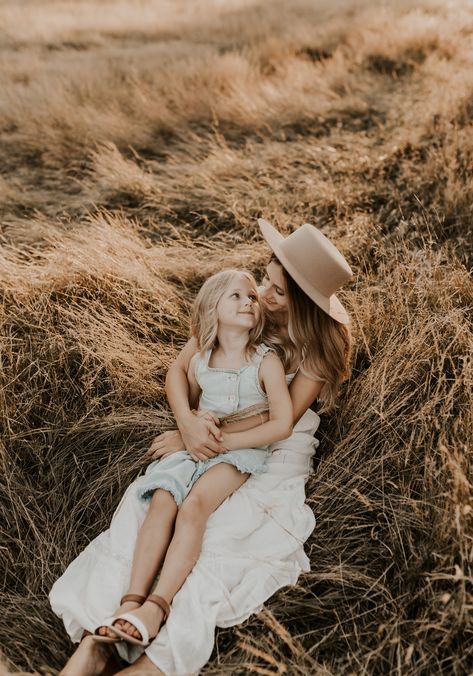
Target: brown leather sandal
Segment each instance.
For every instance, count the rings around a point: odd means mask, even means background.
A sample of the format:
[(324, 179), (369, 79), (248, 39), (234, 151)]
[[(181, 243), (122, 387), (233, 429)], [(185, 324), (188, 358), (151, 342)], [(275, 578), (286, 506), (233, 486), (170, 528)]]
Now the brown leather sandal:
[[(146, 647), (156, 636), (150, 637), (148, 629), (144, 623), (131, 613), (124, 613), (112, 619), (106, 626), (116, 634), (119, 639), (140, 646)], [(151, 602), (157, 605), (163, 612), (163, 618), (161, 626), (166, 622), (170, 612), (170, 606), (166, 600), (160, 596), (155, 594), (151, 594), (146, 598), (145, 602)], [(141, 635), (141, 639), (138, 639), (126, 633), (114, 624), (118, 619), (126, 621), (133, 625)]]

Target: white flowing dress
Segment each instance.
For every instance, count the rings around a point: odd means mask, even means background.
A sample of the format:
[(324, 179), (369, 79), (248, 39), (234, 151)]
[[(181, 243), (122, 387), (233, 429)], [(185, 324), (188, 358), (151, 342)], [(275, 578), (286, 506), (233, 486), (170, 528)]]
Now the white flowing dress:
[[(228, 627), (242, 622), (261, 609), (264, 602), (280, 588), (296, 583), (301, 572), (308, 572), (311, 566), (302, 546), (315, 527), (315, 519), (311, 509), (305, 503), (305, 483), (311, 471), (313, 454), (319, 442), (313, 436), (320, 422), (318, 415), (309, 409), (303, 416), (288, 439), (271, 444), (266, 473), (249, 477), (242, 487), (226, 500), (209, 518), (200, 556), (194, 568), (173, 601), (170, 616), (155, 639), (145, 650), (148, 657), (167, 676), (187, 676), (199, 673), (210, 657), (214, 644), (215, 626)], [(145, 477), (140, 477), (129, 486), (115, 512), (109, 529), (97, 536), (68, 567), (51, 589), (50, 598), (52, 609), (61, 618), (72, 641), (79, 642), (84, 629), (92, 631), (117, 610), (121, 597), (127, 592), (136, 537), (148, 506), (137, 497), (137, 488)], [(143, 653), (143, 648), (123, 642), (116, 644), (119, 655), (132, 663)]]

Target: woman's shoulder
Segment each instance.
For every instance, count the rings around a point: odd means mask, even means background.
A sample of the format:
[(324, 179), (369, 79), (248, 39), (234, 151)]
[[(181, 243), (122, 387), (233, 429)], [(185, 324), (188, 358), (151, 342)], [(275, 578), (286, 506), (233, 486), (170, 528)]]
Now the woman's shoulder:
[(325, 378), (324, 378), (318, 373), (313, 369), (309, 369), (307, 365), (305, 364), (305, 360), (303, 359), (300, 364), (298, 370), (300, 373), (309, 379), (318, 382), (325, 382)]

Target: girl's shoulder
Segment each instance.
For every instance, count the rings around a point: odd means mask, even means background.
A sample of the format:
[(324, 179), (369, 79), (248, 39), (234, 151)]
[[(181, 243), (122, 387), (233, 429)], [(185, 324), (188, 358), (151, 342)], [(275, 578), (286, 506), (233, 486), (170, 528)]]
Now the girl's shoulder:
[(282, 362), (276, 351), (272, 348), (261, 342), (256, 348), (253, 357), (253, 362), (259, 367), (262, 363), (264, 359), (265, 364), (276, 363), (282, 364)]
[(252, 361), (255, 365), (259, 366), (265, 358), (275, 359), (280, 361), (279, 357), (273, 347), (269, 346), (264, 343), (260, 343), (256, 347), (252, 357)]
[(254, 356), (263, 357), (270, 352), (274, 353), (274, 349), (264, 343), (259, 343), (261, 344), (256, 345), (255, 349)]

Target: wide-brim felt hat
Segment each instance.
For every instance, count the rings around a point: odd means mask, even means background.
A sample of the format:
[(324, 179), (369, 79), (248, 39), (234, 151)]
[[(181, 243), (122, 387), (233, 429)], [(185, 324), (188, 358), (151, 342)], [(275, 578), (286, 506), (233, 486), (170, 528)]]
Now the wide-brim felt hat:
[(310, 299), (330, 316), (337, 321), (343, 324), (349, 324), (349, 317), (344, 307), (335, 294), (343, 284), (350, 280), (353, 274), (352, 270), (343, 256), (329, 239), (313, 225), (305, 223), (288, 236), (286, 238), (264, 219), (258, 219), (258, 224), (263, 236), (277, 258), (291, 277)]

